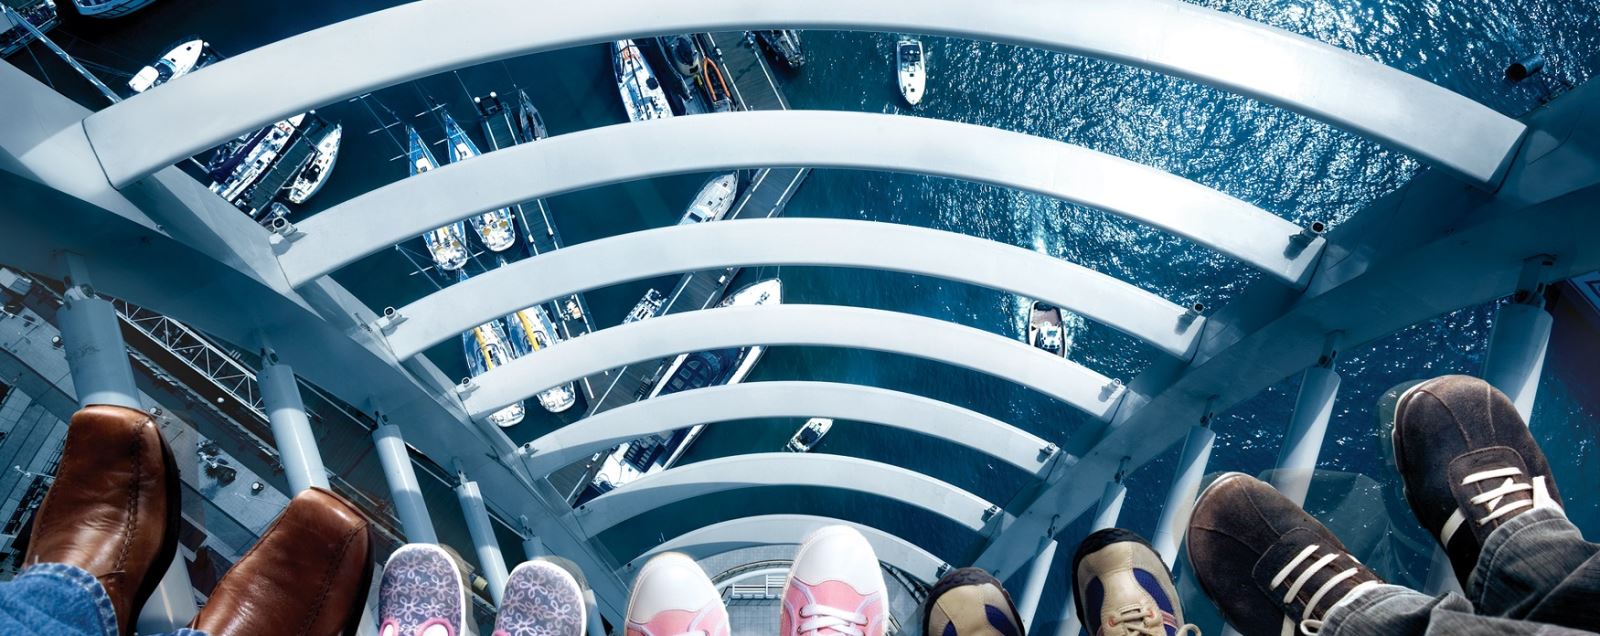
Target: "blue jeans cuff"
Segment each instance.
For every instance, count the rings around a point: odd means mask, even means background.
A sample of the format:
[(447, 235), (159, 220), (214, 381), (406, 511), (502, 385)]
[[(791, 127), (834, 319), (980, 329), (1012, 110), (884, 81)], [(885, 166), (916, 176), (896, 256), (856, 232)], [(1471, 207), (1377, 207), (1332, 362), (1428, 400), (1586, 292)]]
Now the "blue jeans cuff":
[(106, 636), (118, 636), (119, 632), (116, 612), (111, 600), (101, 584), (92, 574), (80, 568), (71, 565), (59, 563), (41, 563), (26, 568), (17, 578), (33, 577), (50, 578), (85, 590), (91, 597), (99, 615), (101, 625)]
[(1469, 577), (1466, 593), (1469, 599), (1482, 600), (1484, 582), (1494, 570), (1492, 565), (1498, 552), (1521, 532), (1538, 525), (1558, 521), (1570, 524), (1562, 509), (1540, 508), (1518, 514), (1491, 532), (1481, 550), (1477, 563)]

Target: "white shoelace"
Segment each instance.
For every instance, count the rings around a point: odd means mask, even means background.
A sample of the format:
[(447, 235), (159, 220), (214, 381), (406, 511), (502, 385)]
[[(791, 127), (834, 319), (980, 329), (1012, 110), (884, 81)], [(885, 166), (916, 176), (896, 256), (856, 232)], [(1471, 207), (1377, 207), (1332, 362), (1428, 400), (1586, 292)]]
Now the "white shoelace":
[[(1286, 616), (1281, 634), (1287, 636), (1294, 634), (1297, 627), (1300, 633), (1309, 636), (1314, 636), (1320, 632), (1324, 622), (1321, 617), (1326, 613), (1315, 612), (1329, 592), (1339, 584), (1357, 575), (1359, 571), (1357, 567), (1350, 567), (1335, 574), (1317, 588), (1305, 605), (1302, 618), (1298, 625)], [(1354, 558), (1340, 551), (1328, 550), (1328, 552), (1311, 563), (1290, 583), (1281, 602), (1289, 604), (1317, 572), (1327, 568), (1340, 557), (1349, 558), (1352, 563), (1358, 563)], [(1271, 587), (1276, 588), (1284, 583), (1295, 569), (1312, 557), (1320, 546), (1313, 544), (1307, 546), (1275, 575), (1271, 582)], [(1377, 584), (1373, 580), (1356, 585), (1347, 595)]]
[[(1504, 467), (1471, 473), (1462, 480), (1463, 486), (1500, 478), (1505, 478), (1501, 485), (1468, 499), (1471, 504), (1483, 506), (1490, 513), (1477, 521), (1480, 527), (1520, 509), (1531, 507), (1554, 507), (1554, 501), (1550, 499), (1544, 476), (1533, 478), (1530, 484), (1521, 469), (1514, 467)], [(1466, 520), (1465, 512), (1458, 507), (1447, 520), (1440, 532), (1441, 545), (1447, 546)], [(1533, 497), (1512, 502), (1501, 505), (1506, 495), (1533, 490)]]
[(821, 604), (809, 604), (801, 607), (799, 614), (804, 619), (799, 627), (800, 634), (821, 634), (823, 630), (829, 630), (834, 634), (845, 636), (863, 636), (867, 618), (864, 613), (849, 612)]

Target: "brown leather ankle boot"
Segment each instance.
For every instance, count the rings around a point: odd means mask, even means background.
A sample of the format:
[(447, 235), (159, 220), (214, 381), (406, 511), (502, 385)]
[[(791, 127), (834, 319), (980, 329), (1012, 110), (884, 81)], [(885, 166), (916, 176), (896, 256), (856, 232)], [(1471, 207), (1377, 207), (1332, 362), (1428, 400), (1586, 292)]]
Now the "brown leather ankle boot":
[(355, 633), (372, 574), (368, 520), (348, 501), (329, 491), (313, 488), (298, 494), (244, 557), (225, 574), (190, 626), (213, 636), (240, 636), (294, 634), (300, 636), (330, 636)]
[(179, 476), (173, 456), (149, 414), (125, 407), (96, 405), (80, 410), (71, 420), (56, 478), (37, 514), (25, 564), (62, 563), (82, 568), (97, 578), (111, 599), (122, 635), (132, 634), (136, 612), (152, 594), (176, 551), (179, 510)]

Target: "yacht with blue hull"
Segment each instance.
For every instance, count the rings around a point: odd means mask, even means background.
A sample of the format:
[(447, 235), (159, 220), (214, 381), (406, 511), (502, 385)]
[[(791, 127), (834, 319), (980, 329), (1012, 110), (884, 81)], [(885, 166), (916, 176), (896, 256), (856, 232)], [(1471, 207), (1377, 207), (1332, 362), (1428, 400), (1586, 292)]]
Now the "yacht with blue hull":
[[(458, 221), (430, 231), (422, 237), (435, 263), (441, 270), (450, 271), (460, 270), (467, 262), (470, 256), (466, 246), (465, 222)], [(406, 126), (409, 148), (408, 153), (410, 176), (415, 176), (437, 168), (439, 164), (425, 142), (413, 127)]]
[[(477, 377), (511, 361), (515, 358), (504, 327), (499, 319), (479, 326), (462, 334), (462, 341), (469, 371), (472, 377)], [(520, 423), (527, 413), (523, 403), (519, 401), (490, 415), (488, 419), (493, 423), (501, 427), (509, 427)]]
[[(562, 341), (544, 305), (537, 305), (520, 310), (505, 318), (513, 354), (519, 358), (558, 344)], [(549, 389), (538, 394), (537, 399), (546, 410), (552, 413), (559, 413), (570, 409), (576, 402), (575, 384), (569, 383)]]
[[(478, 239), (492, 252), (502, 252), (514, 246), (516, 242), (516, 234), (512, 211), (507, 207), (483, 213), (470, 218), (470, 223)], [(476, 144), (465, 131), (448, 112), (441, 111), (449, 147), (449, 155), (451, 163), (468, 160), (481, 154)]]
[(664, 90), (641, 51), (633, 40), (618, 40), (613, 43), (613, 68), (624, 108), (632, 122), (667, 118), (674, 116)]
[[(697, 426), (639, 439), (619, 446), (606, 457), (599, 473), (579, 501), (583, 501), (627, 484), (643, 476), (664, 470), (675, 464), (702, 433), (704, 425)], [(706, 387), (740, 383), (747, 377), (764, 352), (763, 345), (680, 354), (667, 368), (646, 399)], [(773, 278), (750, 284), (723, 300), (717, 307), (752, 306), (782, 303), (782, 285), (779, 279)]]

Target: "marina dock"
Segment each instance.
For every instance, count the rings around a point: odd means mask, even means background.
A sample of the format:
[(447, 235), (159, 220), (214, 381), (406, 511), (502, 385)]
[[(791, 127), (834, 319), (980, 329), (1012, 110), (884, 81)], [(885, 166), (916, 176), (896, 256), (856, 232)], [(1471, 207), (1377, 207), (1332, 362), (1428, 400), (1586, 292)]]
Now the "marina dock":
[[(776, 80), (776, 72), (759, 46), (750, 42), (739, 32), (698, 33), (695, 38), (706, 57), (722, 68), (738, 110), (783, 110), (789, 107)], [(769, 218), (781, 215), (786, 205), (811, 171), (807, 168), (780, 168), (742, 171), (742, 192), (725, 218)], [(643, 399), (659, 379), (669, 360), (661, 359), (631, 365), (587, 377), (580, 384), (593, 387), (598, 392), (591, 395), (587, 417)], [(709, 308), (719, 302), (738, 273), (739, 267), (686, 273), (667, 296), (661, 315)], [(549, 481), (572, 500), (592, 481), (601, 465), (592, 458), (549, 475)], [(662, 72), (676, 74), (669, 63)], [(705, 103), (702, 96), (692, 102)]]

